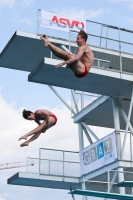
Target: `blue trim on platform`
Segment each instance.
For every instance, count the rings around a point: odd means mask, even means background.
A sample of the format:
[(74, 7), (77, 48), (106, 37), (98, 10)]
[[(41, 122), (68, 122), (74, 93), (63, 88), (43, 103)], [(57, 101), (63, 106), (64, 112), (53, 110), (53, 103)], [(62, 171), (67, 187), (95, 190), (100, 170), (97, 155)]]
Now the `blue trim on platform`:
[(68, 193), (69, 194), (74, 194), (78, 195), (91, 196), (105, 198), (115, 199), (126, 200), (133, 200), (133, 195), (116, 194), (116, 193), (101, 192), (97, 191), (85, 190), (74, 190)]
[(124, 181), (117, 184), (113, 184), (113, 187), (133, 187), (133, 181)]

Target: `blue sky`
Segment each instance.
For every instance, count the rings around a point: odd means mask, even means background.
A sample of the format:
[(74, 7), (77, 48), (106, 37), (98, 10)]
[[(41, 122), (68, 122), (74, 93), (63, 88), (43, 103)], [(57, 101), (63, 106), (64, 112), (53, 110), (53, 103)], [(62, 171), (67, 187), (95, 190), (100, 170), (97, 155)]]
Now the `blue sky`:
[[(27, 79), (28, 73), (8, 69), (0, 68), (0, 120), (1, 118), (0, 128), (1, 132), (0, 147), (1, 154), (0, 159), (0, 164), (25, 160), (27, 156), (38, 157), (39, 148), (42, 147), (78, 151), (78, 144), (77, 125), (73, 124), (71, 117), (71, 114), (67, 109), (55, 95), (47, 86), (28, 82)], [(94, 1), (85, 0), (81, 1), (77, 0), (70, 1), (70, 0), (65, 1), (57, 0), (55, 1), (51, 0), (47, 1), (37, 0), (39, 1), (31, 0), (0, 0), (0, 53), (16, 30), (34, 33), (36, 32), (36, 19), (37, 9), (44, 9), (55, 12), (67, 14), (99, 22), (133, 30), (133, 0), (92, 0)], [(21, 169), (15, 169), (11, 170), (0, 170), (0, 200), (19, 200), (23, 199), (28, 200), (43, 199), (47, 199), (51, 200), (55, 198), (59, 200), (64, 199), (71, 199), (71, 196), (67, 195), (67, 191), (45, 189), (25, 187), (7, 185), (6, 182), (7, 178), (18, 172)], [(22, 118), (21, 113), (23, 108), (34, 110), (41, 108), (46, 108), (57, 114), (59, 120), (56, 127), (48, 131), (46, 135), (42, 135), (38, 140), (34, 142), (27, 148), (20, 148), (19, 145), (18, 138), (36, 126), (33, 122), (30, 123)], [(71, 103), (71, 96), (69, 90), (58, 88), (58, 90), (64, 97), (67, 102)], [(101, 136), (105, 135), (112, 130), (109, 130), (92, 127), (94, 131)]]

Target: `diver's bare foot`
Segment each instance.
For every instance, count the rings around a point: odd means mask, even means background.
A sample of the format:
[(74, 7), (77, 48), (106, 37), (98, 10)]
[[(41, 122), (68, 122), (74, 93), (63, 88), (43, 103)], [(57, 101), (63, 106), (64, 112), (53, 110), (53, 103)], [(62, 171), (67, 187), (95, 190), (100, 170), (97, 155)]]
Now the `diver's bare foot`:
[(28, 146), (30, 144), (25, 142), (21, 144), (20, 143), (20, 147)]
[(44, 34), (44, 35), (40, 37), (44, 42), (44, 46), (48, 47), (48, 46), (50, 43), (48, 38), (46, 34)]
[(25, 137), (23, 136), (19, 138), (18, 141), (22, 140), (23, 139), (27, 140), (27, 139), (26, 135)]

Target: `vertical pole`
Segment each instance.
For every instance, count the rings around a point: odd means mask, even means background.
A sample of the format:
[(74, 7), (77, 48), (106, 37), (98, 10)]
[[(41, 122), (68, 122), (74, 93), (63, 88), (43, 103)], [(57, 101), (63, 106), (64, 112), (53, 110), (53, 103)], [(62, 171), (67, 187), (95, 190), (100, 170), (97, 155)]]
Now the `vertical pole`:
[(116, 137), (117, 151), (117, 155), (118, 159), (120, 159), (121, 145), (120, 130), (120, 125), (119, 116), (119, 112), (117, 103), (117, 99), (115, 98), (113, 98), (112, 101), (113, 110), (114, 124), (114, 128), (116, 133)]
[(101, 47), (102, 35), (103, 24), (101, 27), (101, 32), (100, 43), (100, 47)]
[(108, 172), (108, 192), (110, 192), (110, 183), (111, 185), (110, 180), (110, 169)]
[(98, 58), (98, 67), (100, 67), (100, 60)]
[(41, 149), (39, 147), (39, 176), (41, 172), (41, 165), (40, 167), (41, 163)]
[(106, 39), (106, 47), (107, 49), (107, 45), (108, 39), (107, 41), (108, 35), (108, 26), (107, 26)]
[[(119, 168), (118, 173), (118, 178), (119, 182), (123, 182), (124, 181), (124, 177), (123, 168)], [(125, 194), (125, 188), (120, 187), (120, 189), (119, 187), (120, 193)]]
[[(78, 128), (79, 138), (79, 150), (82, 150), (84, 147), (83, 135), (83, 131), (82, 126), (79, 122), (78, 124)], [(84, 181), (82, 184), (82, 189), (84, 189)], [(82, 196), (82, 200), (87, 200), (83, 198), (85, 197), (84, 196)]]
[(130, 152), (131, 164), (131, 168), (132, 166), (132, 160), (133, 162), (132, 157), (132, 133), (130, 131)]
[(49, 161), (49, 176), (50, 174), (50, 159)]
[(50, 53), (50, 57), (52, 60), (53, 55), (52, 50)]
[(122, 63), (121, 50), (121, 44), (120, 33), (120, 29), (118, 30), (119, 38), (119, 46), (120, 60), (120, 78), (122, 78)]
[(83, 135), (83, 131), (82, 126), (79, 122), (78, 124), (78, 128), (79, 138), (79, 150), (82, 150), (84, 147)]
[[(117, 151), (117, 155), (118, 159), (121, 159), (121, 143), (120, 132), (120, 128), (119, 113), (117, 101), (119, 100), (117, 98), (113, 98), (112, 100), (113, 110), (114, 122), (114, 126), (116, 134), (116, 139)], [(118, 177), (119, 181), (120, 182), (124, 181), (124, 177), (123, 173), (118, 173)], [(121, 187), (119, 189), (120, 193), (125, 194), (125, 189)], [(119, 171), (123, 171), (123, 168), (119, 168)]]
[(40, 9), (37, 9), (37, 16), (36, 29), (36, 39), (38, 34), (38, 30), (39, 24), (38, 26), (39, 22), (38, 24), (39, 13)]
[(71, 30), (69, 30), (69, 48), (69, 52), (71, 52), (71, 41), (70, 40), (71, 40), (70, 36), (71, 38)]
[[(82, 190), (86, 190), (86, 184), (85, 179), (82, 183)], [(82, 198), (83, 200), (87, 200), (87, 196), (82, 196)]]
[(82, 92), (81, 97), (81, 111), (84, 107), (84, 92)]
[(28, 158), (26, 158), (26, 172), (29, 172), (27, 170), (28, 162)]
[(64, 180), (64, 150), (63, 152), (63, 182)]

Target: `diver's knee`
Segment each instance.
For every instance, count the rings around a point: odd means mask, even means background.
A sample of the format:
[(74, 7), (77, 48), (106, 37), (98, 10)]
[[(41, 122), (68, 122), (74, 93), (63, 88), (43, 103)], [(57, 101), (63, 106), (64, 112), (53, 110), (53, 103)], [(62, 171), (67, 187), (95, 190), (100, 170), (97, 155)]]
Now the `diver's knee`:
[(66, 52), (66, 55), (67, 59), (71, 59), (72, 58), (72, 54), (70, 52)]

